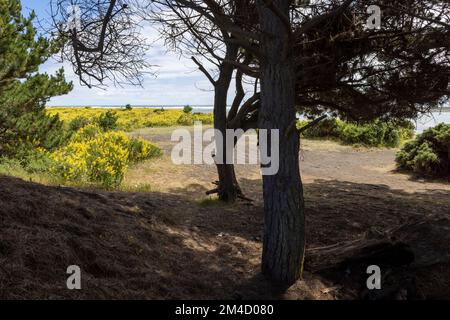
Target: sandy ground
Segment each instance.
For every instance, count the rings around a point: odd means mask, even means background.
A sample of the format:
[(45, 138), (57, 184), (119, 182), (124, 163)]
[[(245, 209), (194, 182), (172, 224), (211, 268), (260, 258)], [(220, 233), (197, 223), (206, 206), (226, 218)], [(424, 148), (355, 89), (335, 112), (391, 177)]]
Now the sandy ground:
[[(359, 184), (369, 184), (409, 193), (425, 192), (429, 191), (431, 193), (450, 192), (450, 183), (443, 181), (434, 182), (429, 180), (417, 179), (409, 175), (396, 172), (395, 167), (395, 159), (396, 149), (358, 148), (341, 145), (333, 141), (303, 140), (300, 153), (302, 178), (305, 184), (311, 184), (317, 181), (332, 181)], [(170, 158), (172, 150), (176, 142), (170, 142), (170, 136), (172, 129), (144, 129), (136, 131), (133, 135), (145, 138), (157, 144), (164, 149), (165, 156), (158, 161), (139, 165), (132, 169), (127, 176), (127, 183), (132, 184), (147, 180), (157, 190), (168, 192), (178, 192), (196, 194), (199, 198), (198, 189), (212, 189), (212, 182), (217, 179), (215, 166), (207, 165), (174, 165)], [(248, 195), (256, 200), (261, 200), (260, 189), (260, 171), (258, 165), (237, 165), (236, 168), (238, 177)], [(252, 152), (256, 146), (250, 146)]]
[[(307, 262), (304, 278), (286, 292), (278, 292), (260, 274), (263, 220), (259, 166), (237, 166), (237, 174), (244, 192), (255, 201), (251, 204), (243, 202), (232, 205), (223, 205), (213, 201), (206, 201), (205, 191), (211, 188), (216, 176), (214, 166), (196, 165), (175, 166), (170, 160), (170, 153), (174, 143), (170, 141), (170, 129), (144, 129), (133, 134), (154, 141), (165, 150), (165, 156), (159, 160), (142, 163), (131, 169), (126, 178), (127, 185), (150, 183), (153, 191), (149, 193), (109, 192), (60, 187), (43, 186), (7, 177), (0, 178), (0, 298), (41, 298), (48, 299), (85, 298), (168, 299), (173, 298), (196, 299), (216, 298), (235, 299), (355, 299), (360, 297), (358, 292), (320, 274), (310, 273)], [(415, 180), (407, 175), (394, 172), (395, 150), (357, 149), (326, 141), (302, 141), (301, 168), (305, 187), (308, 249), (341, 243), (359, 238), (370, 230), (382, 231), (411, 222), (426, 219), (439, 219), (440, 223), (450, 226), (450, 187), (449, 183)], [(421, 298), (450, 298), (449, 264), (439, 264), (417, 276), (416, 284)], [(80, 265), (84, 273), (83, 290), (75, 292), (65, 289), (66, 267), (73, 264)]]

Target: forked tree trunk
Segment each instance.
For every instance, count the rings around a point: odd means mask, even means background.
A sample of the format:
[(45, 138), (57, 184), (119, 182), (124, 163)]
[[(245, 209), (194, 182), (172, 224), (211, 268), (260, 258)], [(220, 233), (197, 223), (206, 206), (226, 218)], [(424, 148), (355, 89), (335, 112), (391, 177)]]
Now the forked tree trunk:
[[(215, 87), (214, 116), (214, 128), (220, 131), (223, 138), (223, 154), (225, 159), (226, 151), (226, 147), (227, 111), (227, 97), (231, 82), (234, 69), (232, 65), (225, 63), (220, 68), (220, 73), (219, 78)], [(241, 190), (236, 178), (234, 164), (216, 164), (219, 179), (217, 188), (219, 199), (228, 202), (234, 202), (241, 193)], [(229, 46), (227, 49), (227, 59), (232, 61), (236, 59), (238, 51), (237, 47)]]
[[(289, 41), (287, 29), (280, 18), (260, 0), (259, 10), (263, 31), (262, 49), (264, 57), (261, 63), (262, 72), (261, 85), (261, 110), (259, 120), (259, 129), (278, 129), (280, 137), (279, 146), (279, 170), (277, 174), (263, 176), (263, 186), (265, 221), (265, 228), (262, 263), (262, 273), (275, 283), (288, 286), (296, 282), (301, 275), (305, 248), (305, 229), (303, 192), (299, 166), (299, 146), (300, 142), (299, 133), (295, 130), (287, 136), (288, 129), (295, 120), (296, 116), (295, 103), (295, 69), (293, 57), (286, 45)], [(289, 0), (274, 0), (273, 4), (278, 7), (285, 16), (289, 18)]]

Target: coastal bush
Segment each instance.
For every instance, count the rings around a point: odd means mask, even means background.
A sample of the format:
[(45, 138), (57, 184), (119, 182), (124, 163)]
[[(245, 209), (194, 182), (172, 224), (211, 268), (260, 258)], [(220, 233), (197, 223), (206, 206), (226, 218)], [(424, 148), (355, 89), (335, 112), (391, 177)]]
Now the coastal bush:
[(64, 147), (52, 153), (50, 156), (54, 163), (52, 172), (67, 181), (79, 181), (99, 184), (107, 188), (117, 187), (122, 181), (129, 164), (161, 155), (160, 149), (146, 141), (138, 139), (131, 139), (123, 132), (110, 131), (106, 132), (99, 127), (92, 125), (88, 125), (75, 134), (71, 141)]
[[(361, 145), (371, 147), (397, 147), (403, 142), (413, 137), (414, 133), (414, 124), (409, 121), (398, 122), (377, 120), (373, 122), (362, 124), (350, 122), (346, 122), (335, 118), (327, 118), (318, 123), (317, 125), (304, 131), (301, 135), (306, 138), (328, 138), (335, 139), (345, 144), (354, 145)], [(304, 127), (309, 121), (301, 120), (297, 125), (298, 128)]]
[(24, 179), (45, 178), (48, 182), (50, 175), (50, 169), (53, 164), (53, 160), (49, 157), (49, 153), (47, 150), (40, 148), (35, 148), (29, 144), (19, 144), (14, 157), (8, 156), (0, 157), (0, 174), (4, 174), (18, 177)]
[(184, 105), (183, 112), (187, 114), (188, 114), (192, 113), (193, 109), (190, 105), (186, 105), (185, 107)]
[(179, 125), (188, 126), (192, 126), (194, 123), (194, 119), (192, 115), (190, 114), (185, 113), (178, 118), (177, 122)]
[(117, 129), (118, 125), (117, 122), (119, 117), (116, 113), (116, 112), (111, 111), (107, 111), (107, 112), (101, 114), (95, 121), (102, 129), (106, 131), (113, 130)]
[(90, 124), (91, 122), (91, 120), (86, 117), (82, 116), (79, 116), (70, 121), (68, 126), (70, 131), (77, 131)]
[(400, 169), (409, 171), (421, 176), (438, 177), (450, 177), (450, 124), (444, 124), (442, 123), (435, 127), (428, 129), (411, 141), (405, 144), (401, 151), (398, 152), (396, 157), (397, 167)]
[(362, 145), (378, 147), (381, 146), (394, 147), (399, 145), (400, 141), (400, 137), (399, 130), (387, 128), (389, 125), (383, 122), (377, 121), (372, 123), (361, 125), (353, 123), (346, 123), (341, 129), (339, 135), (342, 142), (346, 144), (357, 145)]
[[(339, 134), (340, 126), (344, 123), (336, 118), (326, 118), (314, 126), (303, 132), (303, 136), (306, 138), (338, 138)], [(297, 128), (303, 127), (307, 125), (309, 121), (303, 120), (298, 122)]]
[(129, 146), (129, 162), (136, 163), (147, 159), (154, 158), (162, 156), (162, 150), (154, 145), (149, 143), (145, 140), (139, 138), (135, 139), (130, 139)]
[(53, 164), (52, 160), (49, 156), (49, 152), (42, 148), (35, 148), (25, 145), (21, 145), (17, 152), (16, 156), (13, 160), (17, 163), (28, 173), (32, 174), (47, 173)]

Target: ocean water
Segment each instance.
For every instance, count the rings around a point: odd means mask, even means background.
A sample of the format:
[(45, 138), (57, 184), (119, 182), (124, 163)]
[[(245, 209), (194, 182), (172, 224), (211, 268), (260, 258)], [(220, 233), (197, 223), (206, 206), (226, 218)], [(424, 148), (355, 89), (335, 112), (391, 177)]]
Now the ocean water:
[(427, 129), (431, 127), (433, 127), (441, 123), (443, 123), (450, 124), (450, 111), (444, 111), (440, 112), (434, 112), (430, 114), (421, 116), (420, 118), (415, 121), (416, 125), (416, 130), (419, 134), (420, 133)]

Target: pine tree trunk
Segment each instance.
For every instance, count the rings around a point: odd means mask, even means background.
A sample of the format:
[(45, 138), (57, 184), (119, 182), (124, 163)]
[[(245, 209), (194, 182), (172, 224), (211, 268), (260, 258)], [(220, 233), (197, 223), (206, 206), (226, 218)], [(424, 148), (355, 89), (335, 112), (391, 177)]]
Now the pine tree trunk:
[[(227, 97), (234, 69), (232, 65), (224, 63), (220, 68), (220, 75), (215, 88), (214, 115), (214, 128), (218, 130), (222, 134), (223, 140), (223, 149), (224, 159), (225, 160), (227, 140), (226, 142), (227, 116)], [(235, 169), (233, 164), (226, 164), (224, 160), (223, 164), (216, 164), (219, 178), (218, 185), (218, 195), (220, 200), (228, 202), (234, 202), (241, 193), (241, 190), (236, 178)], [(237, 53), (238, 51), (236, 47), (229, 46), (227, 49), (227, 59), (232, 61), (236, 59)]]
[[(286, 45), (289, 41), (287, 30), (281, 19), (267, 7), (263, 5), (261, 0), (259, 9), (264, 37), (262, 43), (262, 49), (264, 57), (261, 64), (262, 71), (261, 86), (261, 110), (259, 120), (259, 129), (278, 129), (280, 134), (279, 155), (280, 160), (278, 174), (263, 176), (263, 186), (265, 221), (265, 228), (262, 263), (262, 273), (275, 283), (288, 286), (296, 282), (301, 275), (305, 248), (305, 232), (303, 192), (299, 166), (299, 150), (300, 138), (297, 130), (286, 136), (288, 129), (296, 118), (295, 101), (295, 69), (293, 57)], [(276, 0), (272, 2), (288, 17), (290, 0)]]

